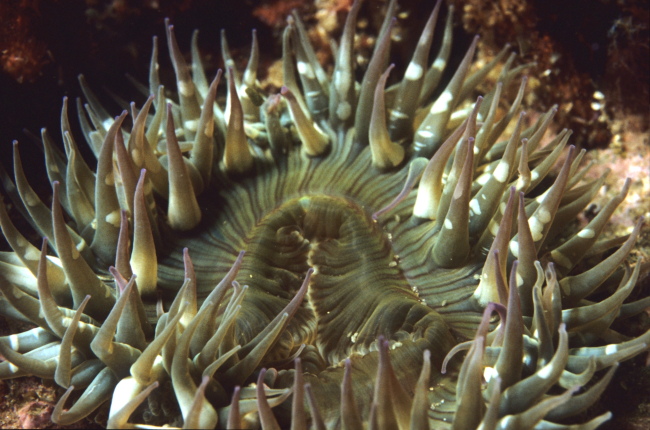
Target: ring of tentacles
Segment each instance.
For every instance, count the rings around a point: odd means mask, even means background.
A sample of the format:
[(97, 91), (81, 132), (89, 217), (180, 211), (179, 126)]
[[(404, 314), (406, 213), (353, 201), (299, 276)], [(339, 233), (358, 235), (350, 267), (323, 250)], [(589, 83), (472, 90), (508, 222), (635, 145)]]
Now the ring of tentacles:
[[(442, 45), (430, 67), (428, 58), (441, 1), (434, 8), (401, 81), (388, 88), (390, 37), (397, 2), (391, 3), (374, 52), (361, 82), (356, 82), (353, 41), (360, 2), (356, 1), (349, 12), (330, 77), (319, 64), (300, 18), (294, 12), (283, 34), (284, 86), (279, 94), (263, 95), (255, 81), (259, 54), (254, 32), (250, 59), (243, 76), (235, 69), (224, 35), (221, 50), (226, 67), (227, 95), (225, 110), (216, 100), (221, 71), (209, 85), (193, 38), (190, 69), (177, 45), (172, 25), (165, 26), (178, 92), (171, 101), (160, 84), (155, 38), (148, 86), (137, 85), (148, 101), (113, 119), (80, 78), (87, 104), (77, 100), (77, 113), (85, 139), (98, 159), (95, 173), (78, 154), (64, 99), (61, 121), (65, 152), (59, 150), (44, 129), (41, 138), (53, 194), (51, 208), (44, 204), (28, 184), (14, 143), (14, 180), (3, 174), (4, 191), (44, 239), (40, 250), (21, 236), (0, 204), (0, 226), (13, 252), (3, 253), (0, 265), (1, 313), (36, 325), (35, 329), (0, 339), (0, 378), (34, 375), (53, 379), (66, 390), (51, 419), (63, 425), (80, 420), (110, 401), (108, 427), (121, 428), (169, 424), (193, 428), (278, 428), (465, 429), (594, 428), (611, 417), (607, 413), (577, 427), (553, 423), (583, 410), (597, 399), (620, 362), (646, 350), (650, 334), (630, 339), (609, 328), (614, 319), (634, 315), (649, 305), (648, 299), (624, 304), (643, 268), (624, 263), (638, 236), (642, 219), (628, 238), (598, 241), (601, 230), (627, 193), (629, 182), (585, 227), (572, 234), (564, 229), (588, 204), (605, 180), (583, 181), (587, 170), (573, 147), (549, 189), (540, 185), (564, 150), (571, 132), (564, 130), (544, 146), (541, 141), (557, 109), (551, 109), (526, 129), (520, 106), (525, 89), (527, 65), (512, 68), (512, 53), (492, 91), (470, 104), (466, 98), (508, 50), (471, 75), (469, 71), (477, 39), (437, 99), (430, 101), (450, 54), (452, 10), (448, 12)], [(615, 248), (599, 264), (576, 274), (577, 263)], [(508, 104), (500, 95), (510, 82), (521, 81), (516, 99)], [(588, 299), (595, 290), (611, 292), (599, 303)], [(122, 122), (130, 113), (134, 125), (127, 131)]]

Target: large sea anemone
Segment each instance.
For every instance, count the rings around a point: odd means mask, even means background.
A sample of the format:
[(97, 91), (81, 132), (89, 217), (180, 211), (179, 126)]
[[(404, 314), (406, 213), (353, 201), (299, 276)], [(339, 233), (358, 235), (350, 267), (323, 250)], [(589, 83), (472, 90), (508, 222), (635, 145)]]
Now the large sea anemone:
[[(640, 232), (641, 219), (627, 239), (597, 240), (613, 212), (625, 198), (630, 182), (580, 231), (565, 228), (593, 200), (605, 177), (585, 182), (584, 153), (567, 146), (571, 132), (565, 129), (547, 142), (543, 139), (557, 109), (552, 108), (527, 127), (521, 105), (526, 90), (525, 65), (513, 68), (514, 54), (505, 64), (492, 90), (472, 103), (468, 98), (508, 50), (474, 73), (469, 72), (478, 39), (472, 43), (452, 78), (435, 92), (450, 56), (452, 7), (447, 13), (443, 40), (435, 58), (428, 58), (441, 1), (433, 9), (405, 72), (388, 65), (396, 2), (392, 2), (361, 82), (356, 81), (354, 39), (359, 1), (349, 11), (331, 75), (321, 67), (298, 14), (291, 15), (283, 34), (283, 86), (279, 93), (263, 94), (256, 81), (259, 55), (255, 32), (246, 71), (238, 71), (222, 34), (226, 86), (225, 107), (218, 92), (221, 72), (209, 83), (193, 38), (190, 67), (177, 44), (172, 25), (166, 24), (167, 45), (175, 72), (177, 94), (164, 90), (159, 75), (157, 39), (154, 44), (148, 85), (137, 85), (148, 100), (113, 118), (80, 77), (87, 104), (77, 100), (77, 114), (86, 142), (98, 160), (93, 172), (81, 156), (70, 125), (68, 99), (64, 99), (60, 120), (65, 152), (43, 131), (42, 142), (53, 195), (51, 207), (43, 203), (24, 176), (18, 143), (14, 143), (13, 180), (3, 173), (5, 194), (44, 240), (40, 249), (22, 236), (0, 204), (0, 227), (13, 252), (3, 253), (0, 265), (1, 314), (37, 327), (0, 339), (0, 379), (32, 375), (53, 379), (65, 389), (51, 419), (61, 425), (79, 421), (110, 400), (109, 428), (172, 424), (192, 428), (252, 427), (417, 429), (576, 428), (555, 423), (584, 410), (600, 396), (619, 363), (647, 349), (650, 333), (631, 339), (609, 328), (614, 321), (644, 311), (650, 300), (625, 303), (644, 267), (625, 263)], [(612, 416), (606, 412), (578, 428), (593, 429)], [(607, 257), (592, 267), (577, 268), (582, 261), (606, 253)], [(507, 102), (502, 94), (512, 84), (519, 87), (515, 100)], [(567, 151), (555, 180), (544, 180)], [(129, 114), (133, 127), (123, 126)]]

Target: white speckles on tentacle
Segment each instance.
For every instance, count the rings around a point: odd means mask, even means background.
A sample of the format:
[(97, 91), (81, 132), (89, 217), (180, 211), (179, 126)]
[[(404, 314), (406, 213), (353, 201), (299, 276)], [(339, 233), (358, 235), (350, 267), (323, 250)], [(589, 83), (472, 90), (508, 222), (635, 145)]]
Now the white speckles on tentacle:
[(369, 127), (369, 132), (368, 141), (370, 146), (372, 157), (372, 165), (380, 169), (386, 169), (394, 167), (398, 165), (403, 161), (405, 153), (404, 148), (400, 145), (391, 141), (386, 125), (384, 95), (384, 89), (387, 77), (394, 65), (390, 65), (389, 67), (379, 79), (375, 90), (374, 101)]
[[(625, 198), (629, 190), (632, 181), (628, 178), (619, 194), (611, 199), (599, 212), (589, 224), (571, 238), (550, 253), (550, 259), (558, 264), (557, 270), (561, 276), (565, 276), (586, 254), (589, 250), (596, 242), (601, 232), (616, 208), (618, 207)], [(559, 255), (564, 256), (565, 264), (560, 263)]]
[[(99, 153), (101, 149), (102, 144), (106, 136), (107, 131), (115, 120), (112, 118), (107, 118), (106, 120), (102, 121), (98, 115), (92, 107), (92, 102), (89, 101), (89, 103), (84, 104), (84, 108), (89, 119), (96, 131), (91, 132), (90, 135), (92, 142), (92, 146), (96, 147), (97, 153), (96, 157), (99, 158)], [(88, 87), (87, 89), (89, 92), (90, 90)]]
[[(303, 112), (309, 112), (306, 102), (303, 98), (299, 87), (296, 80), (292, 49), (292, 45), (296, 45), (295, 27), (296, 19), (292, 16), (287, 18), (288, 25), (284, 29), (282, 41), (282, 48), (283, 86), (289, 88), (295, 96)], [(295, 48), (298, 59), (298, 68), (302, 51), (300, 48)], [(305, 83), (305, 78), (301, 73), (301, 79), (304, 87)], [(299, 39), (303, 38), (301, 31), (298, 29)], [(306, 82), (311, 85), (311, 79)]]
[[(97, 171), (97, 177), (95, 185), (95, 233), (90, 248), (98, 259), (105, 265), (111, 265), (115, 259), (115, 251), (119, 235), (119, 215), (115, 223), (111, 223), (109, 215), (113, 213), (119, 214), (120, 208), (114, 183), (110, 179), (113, 174), (113, 157), (115, 145), (115, 136), (128, 112), (124, 110), (111, 126), (106, 135), (98, 158)], [(94, 298), (93, 302), (97, 300), (97, 294), (91, 294)], [(95, 304), (91, 302), (89, 309), (93, 308)]]
[(11, 349), (20, 353), (26, 353), (41, 347), (45, 345), (56, 341), (58, 338), (48, 330), (46, 330), (40, 327), (36, 327), (36, 328), (20, 333), (10, 335), (1, 337), (0, 340), (7, 343)]
[[(94, 298), (87, 306), (87, 313), (92, 316), (101, 319), (105, 317), (115, 301), (112, 291), (99, 279), (83, 258), (79, 258), (79, 253), (74, 246), (68, 233), (59, 202), (58, 189), (59, 185), (56, 181), (53, 185), (52, 220), (54, 228), (54, 236), (57, 242), (57, 251), (71, 291), (75, 307), (76, 309), (88, 293)], [(113, 246), (113, 256), (116, 250)]]
[[(52, 223), (52, 215), (50, 210), (38, 197), (27, 181), (23, 170), (18, 147), (18, 141), (13, 141), (13, 153), (14, 175), (16, 188), (26, 210), (42, 237), (54, 238)], [(85, 241), (80, 237), (70, 228), (68, 228), (69, 232), (79, 249), (86, 248)], [(52, 246), (56, 249), (55, 241), (52, 239)], [(85, 254), (90, 252), (86, 249)]]
[[(81, 158), (76, 149), (66, 144), (69, 148), (68, 153), (68, 161), (65, 178), (61, 183), (65, 185), (65, 195), (62, 194), (63, 201), (67, 203), (67, 210), (74, 220), (77, 228), (82, 234), (86, 240), (92, 240), (94, 230), (92, 226), (95, 218), (95, 211), (94, 207), (81, 185), (90, 185), (93, 189), (93, 195), (95, 183), (93, 176), (91, 181), (86, 183), (78, 179), (75, 169), (76, 161)], [(65, 133), (64, 142), (67, 142), (69, 134)]]
[(522, 304), (522, 311), (523, 315), (529, 316), (533, 315), (532, 289), (538, 276), (535, 266), (535, 262), (537, 259), (537, 252), (526, 214), (524, 204), (524, 193), (520, 191), (519, 196), (518, 227), (518, 233), (510, 242), (509, 248), (511, 252), (508, 258), (517, 258), (520, 262), (518, 269), (518, 274), (520, 279), (517, 283)]
[(563, 306), (568, 307), (573, 306), (593, 291), (605, 281), (623, 262), (633, 247), (639, 234), (644, 221), (642, 216), (637, 223), (631, 235), (622, 247), (610, 256), (592, 268), (578, 275), (565, 277), (559, 282), (563, 292)]
[[(471, 75), (467, 76), (458, 95), (458, 100), (462, 100), (468, 98), (471, 92), (486, 78), (489, 73), (496, 65), (500, 63), (511, 48), (510, 44), (506, 44), (501, 50), (493, 59)], [(485, 103), (482, 107), (479, 114), (479, 119), (482, 123), (487, 116), (496, 94), (497, 88), (495, 84), (490, 91), (485, 96)], [(508, 81), (507, 74), (516, 56), (516, 53), (511, 53), (507, 61), (506, 60), (497, 80), (497, 84), (501, 83), (507, 87)]]
[(409, 164), (409, 168), (406, 180), (402, 189), (392, 202), (385, 207), (379, 210), (372, 215), (372, 220), (377, 221), (379, 217), (396, 207), (400, 202), (406, 198), (422, 175), (428, 163), (426, 159), (422, 157), (419, 157), (412, 160)]
[(566, 365), (568, 358), (568, 336), (563, 324), (559, 330), (559, 345), (552, 360), (533, 375), (520, 381), (504, 391), (500, 407), (500, 415), (503, 416), (522, 412), (536, 404), (548, 390), (552, 385), (556, 383)]
[[(98, 157), (99, 152), (103, 138), (100, 137), (100, 133), (92, 128), (86, 116), (86, 109), (82, 103), (80, 98), (76, 98), (76, 102), (77, 114), (81, 129), (88, 145), (96, 158)], [(53, 152), (56, 154), (58, 159), (61, 153), (56, 149), (52, 148)], [(45, 129), (41, 129), (42, 136), (46, 134)], [(60, 168), (61, 171), (64, 170)], [(93, 193), (88, 193), (92, 195)]]
[(523, 338), (525, 329), (520, 306), (520, 301), (516, 284), (516, 271), (518, 262), (514, 262), (512, 268), (509, 283), (509, 293), (507, 305), (507, 318), (505, 323), (502, 320), (501, 324), (505, 324), (505, 331), (503, 333), (503, 344), (497, 362), (494, 367), (501, 381), (500, 388), (504, 390), (520, 381), (522, 372), (524, 349), (524, 343)]
[[(36, 247), (26, 240), (24, 236), (18, 231), (10, 219), (0, 194), (0, 227), (5, 238), (12, 249), (16, 258), (30, 271), (35, 278), (38, 272), (38, 263), (40, 252)], [(71, 304), (71, 299), (69, 289), (65, 282), (65, 276), (61, 268), (49, 260), (47, 262), (49, 270), (48, 275), (48, 279), (59, 301), (63, 305), (67, 305)]]
[[(418, 99), (418, 105), (422, 105), (426, 104), (434, 91), (438, 86), (444, 70), (447, 64), (451, 51), (451, 46), (453, 38), (453, 26), (454, 6), (449, 4), (447, 15), (442, 43), (436, 58), (428, 69), (423, 81), (421, 90)], [(425, 114), (427, 110), (423, 110)]]
[[(557, 280), (557, 276), (553, 263), (548, 263), (544, 272), (546, 283), (546, 287), (542, 295), (542, 304), (546, 318), (547, 323), (549, 328), (552, 333), (556, 334), (562, 319), (562, 311), (561, 292)], [(552, 340), (557, 341), (557, 336)]]
[[(70, 127), (67, 112), (67, 97), (64, 98), (61, 116), (62, 136), (65, 150), (68, 158), (68, 165), (66, 170), (71, 169), (73, 170), (76, 186), (78, 187), (90, 206), (94, 207), (95, 174), (94, 173), (79, 154), (79, 150), (74, 140), (71, 128)], [(46, 163), (51, 156), (48, 158), (46, 146), (51, 154), (54, 153), (52, 142), (44, 128), (42, 131), (42, 139), (46, 155)], [(73, 208), (71, 202), (68, 207), (64, 206), (69, 213)], [(74, 186), (74, 184), (67, 185), (67, 178), (60, 183), (66, 183), (66, 188), (69, 186)], [(70, 159), (72, 152), (77, 155), (74, 160)], [(50, 178), (50, 183), (58, 179)]]
[(249, 170), (253, 167), (253, 157), (250, 151), (246, 135), (244, 131), (244, 113), (236, 89), (233, 68), (229, 66), (228, 71), (228, 101), (230, 109), (227, 112), (227, 118), (228, 122), (225, 147), (223, 160), (226, 171), (230, 173), (243, 173)]
[(149, 74), (149, 93), (156, 94), (160, 85), (159, 71), (158, 54), (158, 37), (153, 35), (152, 48), (152, 53), (150, 61)]
[(289, 88), (283, 87), (281, 93), (288, 103), (291, 116), (302, 144), (301, 151), (308, 156), (316, 157), (324, 154), (331, 144), (329, 136), (320, 129), (313, 121), (309, 120), (307, 116), (302, 110), (297, 100)]
[(418, 188), (416, 201), (413, 210), (414, 216), (426, 219), (435, 220), (437, 215), (439, 204), (443, 190), (443, 186), (442, 179), (446, 165), (454, 149), (465, 132), (468, 121), (465, 121), (460, 127), (456, 129), (429, 161), (423, 174)]
[(507, 415), (502, 419), (500, 421), (497, 428), (500, 430), (526, 428), (531, 428), (530, 425), (539, 423), (549, 412), (561, 405), (566, 403), (571, 397), (580, 387), (576, 386), (571, 388), (560, 395), (552, 396), (548, 396), (535, 405), (520, 413), (512, 415)]
[[(524, 96), (528, 78), (525, 75), (522, 79), (517, 95), (508, 112), (492, 127), (486, 143), (479, 155), (480, 159), (482, 160), (487, 156), (488, 152), (497, 146), (496, 142), (504, 132), (511, 120), (518, 111)], [(521, 114), (525, 115), (525, 112), (521, 112)], [(519, 141), (518, 137), (517, 141)]]
[(530, 170), (528, 164), (529, 160), (528, 141), (525, 137), (522, 140), (522, 145), (519, 149), (517, 155), (519, 161), (518, 170), (518, 174), (519, 176), (515, 183), (516, 188), (518, 192), (525, 192), (527, 190), (530, 183), (532, 179)]
[[(396, 18), (392, 18), (386, 31), (378, 41), (376, 48), (369, 63), (361, 84), (361, 88), (354, 117), (355, 141), (363, 145), (368, 145), (371, 119), (375, 112), (375, 108), (377, 101), (377, 87), (384, 69), (384, 58), (390, 43), (390, 37)], [(385, 78), (382, 87), (382, 93), (385, 86)], [(388, 134), (387, 129), (384, 133)], [(386, 128), (385, 123), (383, 128)], [(382, 110), (384, 109), (382, 103)]]
[(130, 241), (129, 236), (128, 220), (126, 211), (122, 209), (121, 214), (120, 232), (116, 252), (115, 268), (123, 277), (130, 278), (133, 273), (129, 261), (129, 243)]
[(175, 72), (179, 98), (181, 109), (181, 124), (184, 129), (186, 139), (189, 141), (193, 140), (196, 132), (196, 128), (189, 125), (194, 123), (199, 120), (201, 112), (194, 85), (189, 72), (189, 68), (176, 42), (173, 25), (169, 25), (169, 21), (167, 18), (165, 21), (169, 53)]
[(544, 272), (538, 260), (534, 263), (538, 273), (537, 281), (532, 289), (533, 324), (531, 328), (532, 335), (538, 339), (536, 367), (542, 367), (552, 360), (554, 352), (553, 332), (551, 330), (549, 322), (546, 317), (546, 313), (543, 302), (541, 288), (544, 281)]
[(522, 113), (511, 136), (503, 156), (485, 184), (480, 189), (473, 199), (478, 207), (470, 216), (470, 236), (483, 235), (479, 243), (484, 246), (487, 246), (487, 242), (492, 235), (487, 230), (490, 220), (500, 223), (500, 214), (496, 215), (498, 205), (503, 199), (511, 177), (514, 172), (516, 161), (515, 156), (521, 128), (522, 121), (525, 114)]
[[(535, 152), (545, 133), (552, 121), (554, 117), (557, 112), (557, 107), (553, 106), (547, 113), (541, 117), (535, 125), (536, 128), (533, 135), (529, 137), (522, 132), (522, 137), (528, 138), (528, 150), (529, 154), (533, 154)], [(520, 154), (518, 151), (518, 158)]]
[(528, 221), (535, 246), (538, 251), (551, 226), (554, 217), (565, 189), (566, 184), (568, 179), (568, 175), (575, 147), (571, 146), (569, 150), (569, 154), (567, 159), (563, 166), (561, 171), (554, 183), (546, 193), (538, 207)]
[(480, 281), (478, 287), (474, 293), (474, 297), (482, 307), (487, 305), (488, 302), (498, 302), (499, 300), (496, 288), (495, 270), (494, 261), (496, 257), (495, 251), (502, 256), (500, 259), (499, 270), (503, 279), (505, 279), (507, 260), (508, 245), (511, 233), (512, 220), (514, 209), (514, 198), (515, 192), (514, 187), (512, 187), (507, 205), (497, 234), (492, 243), (482, 270)]
[[(575, 193), (564, 194), (569, 202), (561, 201), (561, 205), (556, 213), (552, 224), (542, 246), (546, 248), (546, 245), (553, 242), (561, 232), (564, 227), (583, 211), (599, 191), (605, 182), (610, 171), (608, 168), (602, 176), (591, 183), (587, 184), (585, 188), (579, 187)], [(594, 234), (586, 229), (583, 234)]]
[[(152, 92), (155, 109), (155, 113), (144, 134), (136, 133), (135, 123), (131, 133), (136, 135), (136, 148), (132, 148), (131, 142), (129, 140), (129, 151), (136, 166), (141, 168), (145, 166), (144, 162), (148, 161), (147, 156), (154, 155), (145, 153), (145, 149), (151, 150), (150, 145), (156, 143), (162, 134), (161, 125), (166, 114), (166, 103), (164, 93), (164, 86), (158, 85)], [(142, 109), (148, 109), (148, 108), (146, 102)], [(131, 151), (137, 148), (138, 153)], [(143, 114), (141, 109), (139, 115)]]
[(467, 155), (450, 203), (448, 211), (444, 219), (446, 227), (447, 221), (453, 222), (452, 228), (445, 228), (441, 229), (431, 250), (431, 256), (436, 265), (447, 268), (458, 267), (465, 262), (469, 254), (470, 249), (469, 242), (469, 210), (470, 192), (472, 180), (473, 150), (474, 139), (470, 137), (467, 147)]
[[(453, 77), (441, 95), (431, 108), (429, 113), (417, 130), (414, 139), (414, 147), (417, 155), (428, 158), (437, 151), (442, 142), (443, 134), (452, 111), (454, 107), (458, 102), (457, 98), (474, 54), (479, 37), (476, 36)], [(426, 132), (430, 133), (430, 137), (427, 137), (421, 133)]]
[[(48, 284), (46, 260), (47, 239), (44, 239), (39, 265), (38, 288), (38, 293), (40, 305), (40, 311), (47, 322), (47, 328), (56, 334), (59, 338), (63, 338), (70, 324), (70, 317), (63, 312), (57, 305), (52, 295)], [(82, 322), (80, 322), (73, 343), (75, 347), (87, 356), (91, 356), (90, 344), (99, 329), (99, 327), (91, 322), (88, 317), (81, 315)]]
[(613, 363), (623, 361), (635, 356), (649, 348), (650, 344), (650, 330), (637, 338), (617, 344), (613, 344), (605, 346), (593, 347), (572, 348), (569, 352), (569, 360), (565, 369), (574, 373), (583, 372), (589, 365), (590, 357), (595, 357), (597, 371), (612, 365)]
[(248, 63), (244, 73), (241, 86), (238, 88), (238, 92), (241, 102), (245, 121), (253, 123), (260, 121), (260, 111), (259, 106), (256, 106), (251, 99), (246, 90), (249, 88), (253, 89), (256, 85), (257, 71), (259, 63), (259, 48), (256, 30), (252, 29), (252, 42), (250, 55)]
[[(317, 59), (301, 20), (294, 10), (289, 20), (291, 24), (287, 27), (283, 42), (283, 73), (289, 74), (285, 78), (285, 84), (296, 96), (301, 107), (305, 112), (309, 112), (317, 122), (326, 121), (329, 115), (329, 81)], [(290, 37), (295, 51), (298, 73), (307, 99), (303, 100), (295, 79), (291, 57), (289, 42)]]
[(528, 188), (527, 193), (534, 189), (546, 176), (559, 158), (568, 140), (572, 134), (571, 130), (564, 129), (557, 137), (544, 148), (545, 150), (553, 148), (552, 152), (537, 166), (533, 170), (531, 173), (531, 182)]
[(116, 179), (116, 187), (120, 208), (127, 211), (129, 218), (133, 217), (133, 198), (135, 191), (137, 181), (137, 177), (134, 171), (134, 167), (130, 157), (128, 155), (121, 129), (117, 131), (115, 141), (115, 151), (118, 164), (114, 164), (113, 174)]
[[(488, 113), (476, 135), (476, 139), (474, 153), (475, 155), (474, 168), (475, 171), (482, 159), (478, 158), (483, 154), (487, 152), (487, 139), (493, 126), (496, 116), (496, 112), (498, 108), (500, 96), (502, 91), (503, 84), (502, 82), (498, 82), (495, 88), (495, 94), (490, 105)], [(485, 105), (487, 105), (488, 101), (485, 101)], [(518, 142), (518, 138), (514, 140)]]
[[(58, 180), (61, 182), (65, 182), (65, 172), (67, 163), (66, 160), (66, 155), (61, 152), (54, 143), (46, 128), (41, 128), (41, 140), (43, 145), (43, 149), (45, 161), (45, 165), (48, 177), (51, 182)], [(64, 98), (63, 104), (67, 112), (67, 97)], [(91, 170), (91, 173), (94, 178), (94, 174)]]
[(355, 91), (353, 46), (357, 15), (361, 5), (361, 0), (355, 0), (347, 16), (344, 26), (343, 32), (337, 54), (330, 90), (330, 104), (329, 108), (330, 116), (330, 122), (334, 130), (346, 127), (352, 124), (354, 119), (353, 114), (356, 96)]
[[(467, 121), (467, 125), (464, 132), (463, 137), (457, 145), (455, 151), (451, 165), (451, 170), (448, 171), (442, 193), (438, 204), (434, 231), (442, 227), (442, 224), (449, 210), (465, 161), (470, 138), (474, 139), (476, 132), (476, 119), (478, 111), (482, 103), (482, 97), (478, 96), (477, 100)], [(470, 181), (473, 179), (473, 168), (471, 168)], [(447, 172), (446, 166), (444, 171)]]
[(113, 371), (119, 378), (123, 378), (129, 374), (129, 369), (141, 354), (141, 351), (129, 345), (115, 341), (115, 336), (119, 320), (124, 309), (131, 294), (135, 278), (133, 275), (131, 280), (115, 304), (91, 343), (90, 346), (95, 355)]
[[(105, 130), (111, 127), (114, 120), (110, 114), (106, 111), (90, 88), (83, 74), (79, 74), (78, 77), (79, 83), (85, 98), (90, 106), (89, 113), (92, 112), (100, 122), (101, 126), (96, 128), (105, 135)], [(92, 117), (90, 119), (94, 121)]]
[(310, 65), (320, 85), (326, 102), (328, 101), (330, 86), (329, 77), (319, 62), (315, 52), (307, 34), (307, 32), (299, 15), (294, 8), (291, 13), (295, 23), (295, 27), (298, 34), (303, 49), (308, 59)]
[(439, 11), (442, 2), (438, 0), (422, 32), (414, 53), (405, 73), (404, 78), (400, 83), (395, 98), (393, 109), (388, 127), (391, 139), (396, 142), (409, 137), (412, 133), (412, 126), (415, 113), (418, 104), (413, 102), (421, 92), (423, 82), (425, 77), (425, 73), (428, 62), (428, 56)]
[[(156, 98), (155, 94), (151, 94), (138, 113), (134, 116), (135, 107), (134, 103), (131, 104), (133, 125), (127, 144), (127, 150), (130, 155), (130, 159), (132, 164), (132, 169), (138, 169), (145, 166), (144, 142), (145, 136), (145, 123), (150, 109), (154, 99)], [(150, 124), (150, 131), (155, 135), (151, 136), (154, 140), (146, 139), (157, 143), (160, 120), (162, 116), (161, 107), (159, 107)], [(152, 132), (155, 128), (155, 134)]]
[[(480, 253), (492, 245), (491, 244), (497, 232), (496, 228), (500, 224), (504, 213), (503, 209), (507, 194), (504, 193), (514, 172), (517, 143), (519, 140), (521, 123), (525, 114), (521, 113), (502, 159), (498, 163), (497, 167), (490, 176), (487, 182), (483, 185), (474, 198), (482, 208), (479, 215), (475, 210), (474, 214), (470, 214), (470, 235), (482, 234), (477, 244)], [(519, 205), (517, 204), (519, 194), (515, 194), (515, 205)]]

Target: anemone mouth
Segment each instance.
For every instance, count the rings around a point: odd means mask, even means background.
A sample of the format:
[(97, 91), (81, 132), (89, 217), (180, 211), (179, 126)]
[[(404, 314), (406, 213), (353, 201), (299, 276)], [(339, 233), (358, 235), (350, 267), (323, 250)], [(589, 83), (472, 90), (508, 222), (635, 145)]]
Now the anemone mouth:
[[(166, 23), (167, 40), (177, 80), (178, 101), (167, 100), (158, 73), (158, 44), (154, 42), (147, 102), (140, 108), (131, 103), (132, 130), (123, 130), (127, 111), (114, 118), (103, 108), (81, 76), (88, 105), (76, 104), (85, 139), (98, 160), (95, 173), (86, 165), (71, 134), (66, 99), (61, 117), (65, 154), (43, 133), (46, 167), (54, 189), (51, 209), (40, 201), (24, 176), (18, 145), (14, 144), (14, 183), (3, 174), (4, 189), (45, 240), (40, 252), (14, 228), (0, 204), (1, 230), (14, 250), (0, 267), (1, 313), (38, 325), (33, 331), (1, 339), (0, 352), (9, 360), (0, 366), (2, 378), (30, 374), (51, 378), (68, 390), (52, 415), (59, 424), (78, 421), (111, 398), (110, 427), (128, 427), (130, 417), (159, 385), (172, 386), (177, 409), (145, 415), (150, 425), (183, 420), (186, 427), (262, 426), (270, 429), (289, 422), (316, 427), (427, 428), (452, 422), (455, 429), (495, 428), (497, 424), (521, 429), (543, 420), (556, 421), (579, 412), (597, 398), (619, 362), (647, 349), (650, 333), (629, 340), (609, 328), (615, 318), (642, 312), (649, 300), (622, 304), (637, 283), (643, 264), (621, 266), (639, 234), (642, 219), (620, 249), (584, 273), (571, 272), (582, 259), (623, 243), (597, 241), (600, 231), (627, 193), (629, 182), (584, 229), (562, 241), (557, 240), (566, 225), (590, 202), (605, 178), (586, 183), (574, 146), (550, 188), (541, 184), (561, 155), (571, 134), (566, 130), (541, 146), (556, 108), (525, 129), (523, 112), (506, 136), (500, 137), (518, 113), (526, 85), (525, 77), (508, 111), (496, 121), (502, 91), (527, 65), (511, 68), (514, 56), (507, 62), (495, 88), (472, 104), (460, 104), (497, 62), (468, 74), (477, 38), (437, 100), (428, 101), (449, 55), (451, 12), (439, 56), (426, 71), (433, 29), (441, 2), (434, 8), (402, 81), (386, 89), (393, 66), (387, 66), (393, 2), (362, 82), (354, 81), (353, 37), (359, 1), (350, 9), (331, 78), (318, 63), (298, 15), (294, 13), (283, 36), (284, 87), (265, 101), (255, 82), (259, 54), (255, 33), (248, 67), (242, 75), (235, 68), (224, 37), (222, 53), (227, 70), (226, 108), (215, 102), (220, 73), (208, 83), (193, 39), (192, 72), (176, 43), (173, 26)], [(573, 394), (599, 370), (611, 368), (600, 382), (580, 395)], [(596, 289), (614, 290), (602, 303), (588, 300)], [(85, 391), (69, 410), (63, 409), (75, 386)], [(609, 417), (603, 414), (585, 425), (592, 428)], [(460, 350), (469, 350), (463, 360), (454, 357)], [(47, 256), (48, 244), (58, 257)]]

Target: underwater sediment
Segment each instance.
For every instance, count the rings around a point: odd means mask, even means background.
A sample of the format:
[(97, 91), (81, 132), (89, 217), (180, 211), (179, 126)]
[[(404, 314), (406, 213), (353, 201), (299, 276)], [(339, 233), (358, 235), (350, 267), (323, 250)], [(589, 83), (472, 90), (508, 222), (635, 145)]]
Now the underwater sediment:
[[(122, 426), (150, 393), (146, 409), (133, 414), (132, 422), (209, 427), (242, 424), (274, 429), (275, 422), (357, 428), (364, 423), (378, 428), (475, 427), (525, 428), (542, 419), (554, 421), (577, 413), (596, 400), (619, 362), (646, 350), (649, 334), (630, 340), (610, 329), (612, 321), (642, 312), (648, 301), (622, 304), (638, 280), (642, 263), (632, 268), (623, 263), (638, 236), (642, 219), (627, 240), (598, 241), (598, 235), (626, 194), (630, 183), (584, 228), (568, 236), (564, 227), (588, 205), (605, 178), (585, 182), (579, 154), (572, 148), (552, 186), (543, 182), (569, 143), (568, 129), (544, 145), (543, 138), (556, 111), (552, 109), (527, 128), (520, 105), (526, 88), (525, 66), (505, 65), (495, 88), (472, 104), (463, 102), (495, 63), (469, 75), (476, 40), (436, 100), (430, 100), (449, 55), (449, 30), (437, 55), (428, 58), (437, 9), (433, 12), (408, 68), (400, 73), (388, 65), (390, 12), (362, 82), (355, 81), (353, 44), (357, 4), (350, 10), (331, 77), (321, 69), (296, 14), (283, 34), (284, 86), (279, 94), (263, 95), (256, 87), (257, 49), (254, 41), (246, 71), (238, 71), (222, 39), (228, 91), (225, 104), (215, 102), (220, 74), (209, 84), (194, 45), (191, 71), (175, 40), (172, 25), (165, 28), (179, 92), (169, 100), (159, 82), (156, 42), (148, 86), (139, 87), (148, 102), (112, 117), (81, 78), (87, 104), (76, 103), (83, 135), (98, 161), (95, 173), (82, 160), (71, 132), (67, 99), (62, 110), (63, 153), (45, 132), (42, 139), (53, 196), (51, 207), (41, 203), (21, 171), (20, 145), (14, 144), (14, 180), (5, 177), (5, 192), (45, 240), (41, 250), (25, 240), (2, 211), (4, 236), (13, 248), (2, 267), (3, 314), (34, 323), (39, 328), (1, 340), (4, 378), (32, 373), (85, 393), (72, 405), (66, 392), (52, 416), (59, 424), (77, 421), (111, 399), (109, 426)], [(615, 247), (621, 248), (582, 274), (571, 271), (583, 259)], [(600, 369), (608, 372), (589, 390), (576, 394)], [(516, 99), (505, 101), (501, 93), (512, 83), (519, 88)], [(613, 290), (600, 304), (588, 299), (595, 290)], [(399, 84), (386, 87), (389, 74), (400, 75)], [(586, 429), (608, 419), (608, 414), (593, 419)], [(121, 124), (129, 113), (134, 124), (129, 130)], [(160, 408), (169, 396), (178, 406)]]

